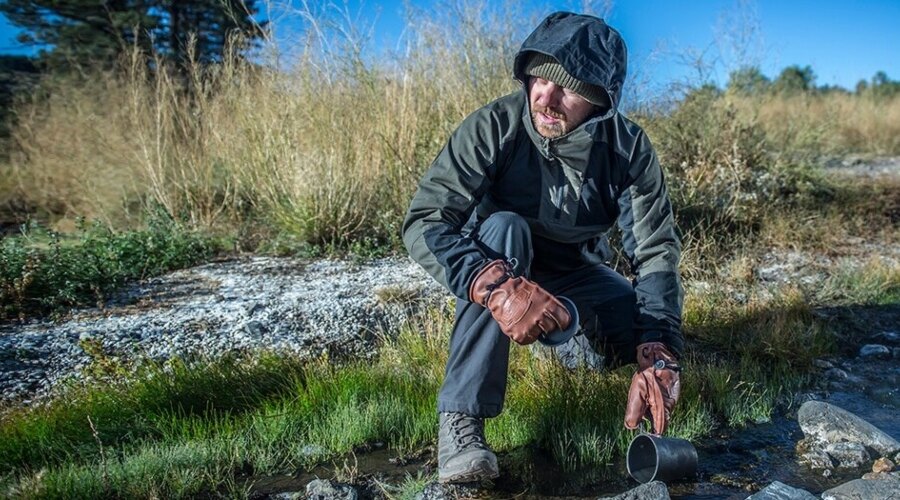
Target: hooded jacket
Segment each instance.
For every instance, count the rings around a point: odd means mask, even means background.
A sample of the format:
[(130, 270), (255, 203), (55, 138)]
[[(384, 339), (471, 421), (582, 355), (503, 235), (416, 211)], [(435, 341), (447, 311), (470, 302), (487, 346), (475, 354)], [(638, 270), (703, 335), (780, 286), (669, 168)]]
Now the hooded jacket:
[[(573, 272), (585, 266), (608, 262), (611, 257), (607, 234), (616, 222), (622, 231), (622, 246), (636, 277), (633, 284), (637, 299), (634, 324), (640, 342), (662, 341), (680, 356), (684, 348), (681, 332), (682, 289), (678, 269), (681, 249), (663, 176), (657, 157), (643, 129), (617, 111), (626, 72), (626, 49), (620, 34), (596, 17), (560, 12), (549, 15), (528, 37), (515, 57), (514, 74), (524, 87), (475, 111), (455, 130), (422, 179), (403, 223), (403, 240), (412, 258), (459, 299), (468, 300), (469, 285), (479, 270), (492, 260), (464, 228), (471, 217), (476, 223), (501, 210), (517, 213), (527, 221), (532, 234), (534, 257), (532, 268), (556, 272)], [(561, 137), (548, 140), (534, 129), (528, 102), (524, 68), (531, 51), (553, 56), (574, 78), (604, 88), (609, 94), (611, 106)]]

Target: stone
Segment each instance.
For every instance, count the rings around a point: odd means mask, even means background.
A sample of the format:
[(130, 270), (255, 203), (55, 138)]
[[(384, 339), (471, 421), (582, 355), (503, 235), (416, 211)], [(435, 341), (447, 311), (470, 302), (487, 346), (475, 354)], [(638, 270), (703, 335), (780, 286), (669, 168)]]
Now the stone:
[(813, 441), (820, 443), (823, 447), (830, 443), (847, 442), (858, 443), (875, 450), (882, 455), (892, 454), (900, 450), (900, 442), (868, 422), (853, 414), (834, 405), (819, 401), (808, 401), (801, 406), (798, 412), (798, 420), (801, 428), (805, 435)]
[(633, 489), (614, 497), (601, 497), (609, 500), (669, 500), (670, 496), (664, 483), (660, 481), (654, 481), (649, 483), (643, 484)]
[(867, 480), (897, 480), (893, 475), (888, 473), (882, 472), (868, 472), (862, 476), (862, 479)]
[(436, 481), (432, 481), (425, 486), (424, 489), (415, 496), (415, 500), (455, 500), (461, 498), (479, 498), (479, 485), (475, 483), (447, 484), (443, 484)]
[(317, 479), (307, 484), (306, 491), (306, 497), (310, 500), (357, 500), (359, 496), (357, 491), (351, 486), (327, 480)]
[(306, 498), (306, 494), (303, 492), (284, 492), (280, 493), (269, 495), (269, 500), (303, 500)]
[(871, 459), (863, 444), (852, 442), (840, 442), (838, 443), (830, 443), (826, 445), (825, 452), (838, 463), (838, 467), (847, 468), (859, 468), (868, 463)]
[(894, 469), (895, 465), (891, 460), (885, 457), (882, 457), (875, 461), (872, 468), (872, 471), (878, 473), (885, 473), (890, 472)]
[(900, 480), (875, 480), (857, 479), (843, 484), (822, 493), (821, 498), (825, 500), (895, 500), (900, 498)]
[(849, 374), (845, 371), (839, 368), (832, 368), (827, 370), (823, 375), (830, 380), (837, 381), (843, 381), (849, 379)]
[(891, 359), (892, 353), (888, 347), (878, 344), (867, 344), (862, 347), (859, 352), (859, 356), (864, 359)]
[(805, 490), (792, 487), (778, 481), (774, 481), (770, 485), (747, 498), (746, 500), (815, 500), (819, 498)]
[(887, 331), (876, 334), (871, 337), (871, 340), (877, 343), (885, 344), (900, 345), (900, 332), (891, 331)]
[(822, 469), (829, 470), (834, 467), (831, 457), (823, 451), (819, 450), (813, 450), (801, 455), (800, 461), (807, 464), (811, 469)]
[(823, 359), (815, 359), (811, 362), (813, 366), (820, 369), (827, 370), (835, 367), (831, 362)]

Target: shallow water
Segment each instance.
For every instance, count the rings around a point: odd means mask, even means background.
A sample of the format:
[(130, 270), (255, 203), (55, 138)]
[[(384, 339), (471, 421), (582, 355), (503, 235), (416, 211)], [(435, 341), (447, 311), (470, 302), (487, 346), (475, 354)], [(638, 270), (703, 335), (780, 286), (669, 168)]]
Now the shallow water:
[[(667, 484), (672, 498), (689, 500), (712, 499), (744, 499), (776, 480), (817, 494), (862, 475), (864, 470), (836, 470), (828, 477), (797, 462), (796, 443), (804, 437), (795, 416), (798, 405), (768, 423), (751, 425), (741, 429), (721, 429), (696, 444), (699, 459), (697, 477)], [(465, 496), (476, 498), (591, 498), (619, 494), (639, 484), (628, 477), (623, 459), (604, 467), (566, 472), (544, 452), (529, 447), (499, 455), (501, 475), (490, 488), (465, 489)], [(895, 361), (852, 360), (841, 364), (842, 368), (855, 377), (851, 383), (832, 383), (823, 390), (807, 396), (835, 404), (864, 418), (895, 438), (900, 439), (900, 399), (897, 392), (900, 385), (900, 364)], [(254, 478), (253, 495), (260, 498), (279, 492), (303, 491), (308, 482), (316, 478), (334, 478), (336, 470), (342, 470), (345, 478), (349, 470), (363, 489), (362, 498), (377, 496), (383, 485), (399, 485), (409, 476), (434, 475), (434, 461), (427, 451), (422, 457), (397, 464), (396, 454), (386, 448), (370, 452), (357, 454), (294, 476)]]

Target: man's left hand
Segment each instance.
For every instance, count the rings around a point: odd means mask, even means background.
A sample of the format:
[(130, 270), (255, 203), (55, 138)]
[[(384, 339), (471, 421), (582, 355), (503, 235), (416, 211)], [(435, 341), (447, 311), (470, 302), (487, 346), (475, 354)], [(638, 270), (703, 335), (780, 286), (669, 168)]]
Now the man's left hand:
[(680, 395), (680, 368), (674, 355), (660, 342), (652, 342), (639, 345), (637, 349), (638, 370), (633, 377), (628, 396), (625, 418), (625, 428), (636, 429), (645, 417), (652, 421), (654, 432), (661, 435), (665, 432), (671, 412)]

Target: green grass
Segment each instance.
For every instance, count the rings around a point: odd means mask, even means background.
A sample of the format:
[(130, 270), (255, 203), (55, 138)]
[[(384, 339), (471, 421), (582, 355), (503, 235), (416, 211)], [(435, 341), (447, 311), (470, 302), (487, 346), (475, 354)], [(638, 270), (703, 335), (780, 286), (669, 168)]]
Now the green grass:
[[(435, 401), (443, 371), (452, 316), (449, 308), (430, 311), (402, 329), (394, 339), (386, 342), (375, 362), (339, 362), (323, 359), (302, 363), (287, 357), (257, 356), (254, 363), (232, 359), (191, 366), (180, 363), (146, 369), (132, 381), (79, 389), (45, 407), (8, 413), (0, 426), (0, 470), (12, 471), (1, 480), (8, 496), (24, 498), (87, 497), (186, 497), (216, 491), (242, 495), (239, 476), (288, 472), (333, 459), (374, 441), (386, 442), (399, 454), (412, 453), (436, 439)], [(604, 466), (624, 451), (633, 434), (623, 428), (624, 403), (633, 369), (625, 368), (610, 373), (570, 370), (533, 355), (529, 349), (513, 347), (506, 411), (487, 425), (487, 437), (496, 450), (507, 453), (531, 445), (547, 451), (567, 470)], [(796, 385), (797, 377), (786, 372), (765, 371), (737, 358), (724, 358), (714, 363), (697, 358), (687, 360), (683, 394), (669, 434), (697, 440), (720, 422), (736, 425), (769, 419), (777, 398)]]
[(99, 223), (87, 224), (82, 222), (75, 236), (67, 236), (33, 225), (27, 226), (22, 235), (0, 239), (0, 319), (31, 316), (62, 312), (71, 307), (98, 304), (126, 282), (155, 276), (172, 270), (190, 266), (207, 260), (218, 250), (214, 240), (197, 232), (186, 229), (176, 222), (163, 216), (152, 217), (146, 229), (117, 232)]

